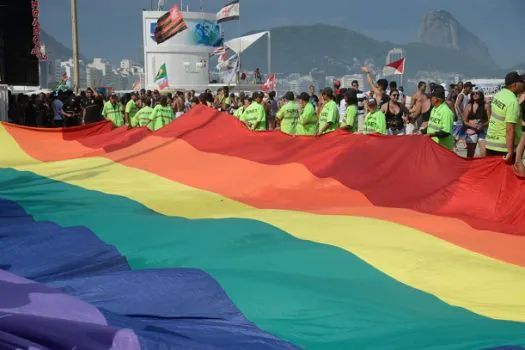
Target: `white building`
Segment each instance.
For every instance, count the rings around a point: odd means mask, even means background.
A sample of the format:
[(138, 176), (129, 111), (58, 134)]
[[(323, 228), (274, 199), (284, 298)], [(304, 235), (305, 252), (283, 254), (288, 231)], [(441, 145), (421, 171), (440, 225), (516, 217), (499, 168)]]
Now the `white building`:
[(103, 76), (107, 76), (105, 75), (112, 69), (112, 65), (111, 64), (108, 60), (101, 58), (94, 58), (92, 64), (91, 62), (88, 66), (95, 68), (102, 71)]
[(130, 71), (133, 66), (135, 65), (131, 60), (127, 59), (122, 59), (120, 63), (120, 68), (121, 70), (125, 70)]
[(86, 68), (86, 83), (88, 87), (97, 87), (102, 86), (103, 78), (104, 80), (103, 72), (100, 70), (91, 66), (92, 65), (88, 65)]
[(184, 19), (189, 28), (160, 44), (154, 40), (154, 33), (157, 21), (165, 13), (161, 11), (143, 11), (143, 30), (145, 87), (149, 89), (156, 88), (155, 76), (163, 65), (165, 65), (169, 86), (173, 88), (203, 90), (209, 86), (209, 54), (213, 51), (213, 46), (220, 42), (222, 35), (221, 25), (216, 24), (216, 14), (200, 12), (183, 12)]
[(325, 71), (321, 71), (317, 69), (314, 69), (310, 71), (310, 76), (317, 91), (326, 87), (326, 75), (327, 75)]

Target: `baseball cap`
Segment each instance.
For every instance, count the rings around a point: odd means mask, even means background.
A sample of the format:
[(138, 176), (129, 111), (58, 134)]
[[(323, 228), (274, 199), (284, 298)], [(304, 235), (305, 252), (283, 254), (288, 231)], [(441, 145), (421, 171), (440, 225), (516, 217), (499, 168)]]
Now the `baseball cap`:
[(284, 98), (285, 99), (289, 101), (291, 101), (295, 100), (295, 96), (293, 92), (291, 91), (289, 91), (285, 93)]
[(515, 71), (507, 74), (505, 78), (505, 86), (509, 86), (515, 83), (517, 83), (525, 81), (525, 74), (520, 76), (516, 71)]
[(264, 98), (264, 93), (259, 91), (257, 91), (252, 94), (252, 99), (254, 99), (254, 100), (258, 98)]
[(373, 97), (371, 97), (367, 99), (367, 103), (370, 105), (377, 105), (377, 100)]
[(463, 86), (468, 88), (472, 88), (476, 86), (475, 84), (472, 84), (472, 82), (466, 82)]
[(310, 101), (310, 95), (308, 93), (304, 92), (302, 92), (298, 97), (298, 99), (303, 101), (308, 102)]
[(472, 91), (474, 93), (478, 92), (482, 92), (482, 89), (480, 87), (476, 86), (475, 86)]
[[(445, 90), (442, 85), (434, 84), (432, 85), (431, 86), (431, 96), (444, 100), (446, 97)], [(466, 87), (466, 84), (465, 85)]]

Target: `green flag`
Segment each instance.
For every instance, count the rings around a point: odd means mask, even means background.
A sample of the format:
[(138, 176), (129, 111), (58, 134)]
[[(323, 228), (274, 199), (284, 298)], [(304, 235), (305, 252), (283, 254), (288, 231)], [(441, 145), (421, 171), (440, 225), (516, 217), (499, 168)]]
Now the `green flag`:
[(160, 90), (162, 90), (169, 87), (168, 76), (167, 74), (166, 63), (162, 64), (159, 70), (159, 71), (155, 77), (155, 81), (156, 85), (158, 85)]

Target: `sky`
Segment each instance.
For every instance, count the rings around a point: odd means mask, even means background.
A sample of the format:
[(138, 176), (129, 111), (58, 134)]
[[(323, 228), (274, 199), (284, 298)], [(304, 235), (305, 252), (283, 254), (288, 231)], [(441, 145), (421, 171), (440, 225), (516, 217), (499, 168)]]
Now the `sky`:
[[(226, 37), (235, 37), (253, 30), (265, 30), (284, 25), (311, 24), (323, 23), (339, 26), (358, 31), (377, 40), (403, 44), (416, 41), (419, 25), (425, 13), (434, 9), (447, 10), (464, 26), (479, 37), (488, 45), (491, 55), (503, 69), (525, 63), (525, 38), (523, 34), (523, 16), (525, 12), (525, 0), (407, 0), (385, 1), (337, 0), (241, 0), (241, 23), (231, 22), (225, 25)], [(89, 57), (101, 57), (116, 61), (123, 58), (138, 59), (142, 44), (142, 9), (150, 9), (152, 2), (156, 4), (158, 0), (78, 0), (79, 44), (81, 53)], [(71, 46), (70, 0), (46, 0), (40, 2), (40, 19), (42, 28), (49, 34), (67, 46)], [(199, 11), (201, 1), (205, 11), (217, 12), (229, 0), (183, 0), (183, 7), (189, 6), (190, 10)], [(165, 0), (170, 5), (175, 3), (180, 4), (180, 0)], [(366, 11), (362, 8), (366, 3)]]

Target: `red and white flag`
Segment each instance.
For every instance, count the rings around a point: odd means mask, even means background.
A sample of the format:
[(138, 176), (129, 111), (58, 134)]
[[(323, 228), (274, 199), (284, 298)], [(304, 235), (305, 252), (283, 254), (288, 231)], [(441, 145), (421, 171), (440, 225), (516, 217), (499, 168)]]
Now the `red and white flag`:
[(228, 21), (234, 20), (238, 20), (240, 17), (240, 9), (239, 0), (233, 0), (222, 8), (217, 14), (216, 17), (217, 23), (222, 23)]
[(276, 78), (275, 74), (273, 74), (269, 76), (264, 84), (262, 84), (261, 89), (263, 91), (272, 91), (276, 89)]
[(209, 55), (212, 56), (218, 56), (218, 59), (219, 63), (223, 63), (223, 62), (227, 61), (227, 55), (226, 48), (224, 47), (217, 47), (219, 48), (215, 48), (213, 52)]
[(224, 55), (226, 54), (226, 50), (225, 47), (218, 47), (214, 49), (211, 55), (212, 56), (219, 56)]
[(404, 74), (405, 66), (405, 58), (401, 58), (401, 59), (395, 61), (387, 64), (385, 67), (384, 71), (385, 75), (400, 75)]
[(154, 35), (155, 41), (159, 44), (164, 42), (179, 33), (187, 29), (188, 27), (178, 6), (174, 5), (171, 9), (158, 19), (156, 26)]

